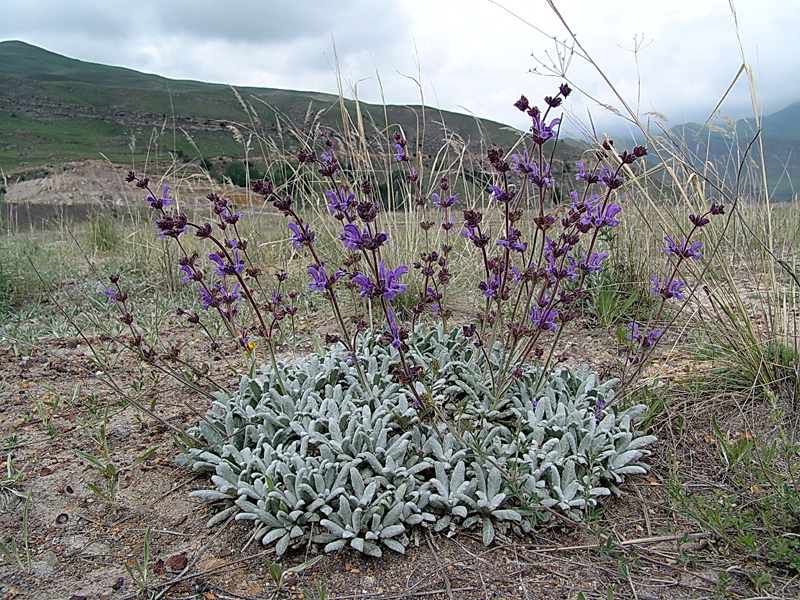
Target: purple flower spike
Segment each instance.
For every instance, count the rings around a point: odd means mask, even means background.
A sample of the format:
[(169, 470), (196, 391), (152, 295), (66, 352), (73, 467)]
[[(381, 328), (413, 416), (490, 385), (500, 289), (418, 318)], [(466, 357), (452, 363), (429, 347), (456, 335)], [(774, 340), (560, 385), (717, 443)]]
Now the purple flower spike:
[(492, 277), (491, 277), (485, 281), (480, 282), (478, 286), (481, 291), (483, 291), (486, 298), (494, 297), (498, 297), (498, 292), (500, 288), (500, 278), (499, 274), (496, 274)]
[(540, 309), (532, 308), (531, 316), (530, 314), (529, 317), (533, 323), (534, 328), (541, 330), (556, 330), (556, 324), (553, 322), (554, 318), (558, 317), (558, 312), (554, 310), (549, 310), (545, 308)]
[(363, 242), (360, 230), (356, 225), (350, 224), (344, 225), (344, 231), (340, 232), (339, 236), (346, 248), (353, 250), (358, 250)]
[(545, 143), (548, 140), (556, 137), (558, 133), (557, 128), (560, 124), (561, 119), (553, 119), (549, 125), (541, 119), (541, 115), (537, 114), (531, 117), (533, 122), (531, 129), (531, 132), (534, 143), (541, 145)]
[(448, 208), (454, 206), (456, 203), (458, 198), (458, 194), (455, 194), (444, 200), (440, 198), (438, 193), (432, 193), (430, 197), (434, 198), (434, 203), (441, 208)]
[(331, 279), (329, 279), (323, 266), (316, 267), (312, 266), (306, 271), (312, 276), (314, 280), (308, 284), (310, 289), (313, 291), (323, 291), (327, 288), (331, 287), (333, 283), (345, 274), (344, 271), (338, 270)]
[(609, 255), (605, 252), (598, 253), (594, 251), (588, 261), (585, 252), (581, 251), (582, 263), (579, 265), (581, 269), (585, 270), (587, 274), (601, 273), (604, 270), (601, 264)]
[(700, 250), (703, 245), (703, 241), (697, 241), (692, 244), (688, 249), (686, 246), (686, 241), (685, 238), (682, 247), (681, 252), (684, 257), (688, 258), (692, 258), (696, 260), (702, 259), (702, 254)]
[(304, 248), (308, 244), (316, 242), (317, 240), (314, 232), (309, 229), (308, 225), (302, 225), (302, 227), (298, 226), (298, 224), (290, 221), (286, 226), (295, 234), (289, 239), (292, 241), (292, 245), (297, 248)]
[(359, 296), (362, 297), (369, 296), (370, 298), (374, 297), (373, 288), (374, 287), (372, 282), (366, 274), (359, 273), (353, 277), (352, 280), (353, 281), (361, 286), (361, 290), (359, 292)]
[(394, 300), (398, 294), (406, 293), (407, 284), (403, 284), (399, 282), (400, 276), (406, 273), (409, 269), (404, 265), (400, 265), (394, 270), (386, 268), (385, 260), (381, 260), (379, 267), (379, 276), (382, 286), (382, 294), (385, 299), (390, 300)]
[(353, 204), (355, 200), (355, 195), (352, 193), (348, 194), (344, 189), (340, 189), (338, 195), (334, 192), (328, 189), (325, 193), (331, 201), (327, 205), (331, 213), (337, 213), (335, 212), (345, 213)]
[(665, 280), (662, 285), (657, 276), (651, 274), (651, 281), (654, 283), (650, 290), (651, 295), (660, 294), (666, 299), (673, 298), (680, 302), (685, 299), (685, 296), (681, 289), (686, 286), (685, 282), (680, 280), (676, 280), (669, 282)]
[(510, 251), (519, 252), (525, 252), (527, 248), (527, 243), (519, 242), (521, 232), (510, 226), (508, 237), (499, 239), (496, 243), (496, 245), (504, 247)]
[(160, 209), (171, 204), (172, 200), (166, 196), (169, 190), (169, 186), (163, 186), (162, 199), (156, 199), (151, 196), (150, 195), (147, 199), (152, 209)]

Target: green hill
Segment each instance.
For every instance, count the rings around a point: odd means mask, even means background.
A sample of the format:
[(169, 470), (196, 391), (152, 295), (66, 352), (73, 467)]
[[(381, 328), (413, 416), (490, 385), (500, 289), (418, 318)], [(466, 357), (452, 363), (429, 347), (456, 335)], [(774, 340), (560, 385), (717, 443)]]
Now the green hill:
[[(0, 41), (0, 166), (7, 173), (53, 162), (100, 157), (101, 153), (114, 162), (130, 164), (132, 159), (142, 160), (149, 149), (176, 150), (180, 156), (197, 157), (197, 152), (185, 137), (190, 136), (204, 157), (243, 157), (243, 149), (226, 126), (233, 123), (248, 123), (249, 119), (232, 89), (225, 85), (185, 80), (173, 80), (124, 68), (96, 64), (65, 57), (20, 41)], [(521, 133), (496, 122), (420, 106), (384, 106), (361, 104), (361, 110), (368, 125), (367, 135), (383, 142), (388, 138), (386, 126), (401, 126), (412, 143), (424, 115), (426, 125), (421, 142), (426, 151), (433, 152), (442, 144), (445, 134), (441, 122), (477, 150), (479, 142), (491, 142), (509, 148)], [(237, 88), (238, 93), (259, 115), (261, 134), (277, 137), (280, 128), (275, 114), (280, 114), (303, 130), (311, 127), (310, 120), (318, 119), (321, 126), (339, 130), (342, 117), (338, 96), (320, 93), (262, 88)], [(348, 100), (346, 104), (351, 115), (355, 115), (355, 103)]]

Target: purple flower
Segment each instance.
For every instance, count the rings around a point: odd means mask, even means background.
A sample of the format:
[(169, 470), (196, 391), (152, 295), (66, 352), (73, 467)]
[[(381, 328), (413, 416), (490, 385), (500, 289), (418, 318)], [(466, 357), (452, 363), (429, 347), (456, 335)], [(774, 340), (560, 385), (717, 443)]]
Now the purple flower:
[(495, 245), (502, 246), (511, 251), (520, 252), (524, 252), (527, 248), (527, 243), (523, 243), (518, 241), (521, 235), (520, 231), (510, 227), (508, 237), (499, 239)]
[(381, 232), (373, 235), (367, 227), (362, 231), (355, 225), (351, 224), (347, 224), (339, 235), (340, 238), (343, 242), (345, 247), (352, 250), (375, 250), (389, 241), (388, 232)]
[(708, 224), (711, 221), (707, 217), (703, 216), (698, 217), (693, 214), (689, 214), (689, 219), (695, 227), (702, 227)]
[(665, 281), (661, 284), (657, 276), (651, 274), (651, 281), (654, 283), (650, 290), (651, 295), (660, 294), (666, 299), (673, 298), (680, 302), (684, 300), (686, 296), (680, 290), (687, 285), (684, 281), (678, 280), (674, 280), (670, 282)]
[(210, 289), (203, 287), (201, 289), (201, 298), (203, 305), (204, 309), (208, 310), (208, 309), (213, 307), (217, 307), (219, 303), (219, 299), (217, 295), (217, 288), (213, 287)]
[[(598, 227), (605, 225), (610, 227), (614, 227), (618, 226), (622, 222), (614, 217), (622, 211), (620, 206), (614, 203), (610, 203), (606, 208), (605, 213), (602, 217), (602, 222)], [(599, 208), (598, 213), (599, 215)]]
[(314, 232), (309, 229), (308, 225), (299, 226), (293, 222), (288, 222), (287, 227), (295, 234), (289, 239), (292, 241), (292, 245), (297, 248), (304, 248), (306, 244), (315, 243), (317, 239)]
[(330, 153), (321, 153), (320, 157), (320, 161), (322, 164), (322, 168), (318, 169), (318, 173), (326, 177), (333, 177), (333, 176), (339, 168), (338, 162), (331, 151)]
[(431, 196), (434, 200), (434, 203), (441, 208), (449, 208), (455, 205), (458, 198), (458, 194), (454, 194), (445, 200), (440, 199), (439, 193), (432, 193)]
[(652, 330), (648, 335), (643, 344), (647, 347), (654, 347), (657, 343), (660, 338), (663, 334), (663, 330)]
[(379, 277), (382, 288), (381, 292), (384, 298), (388, 300), (394, 300), (398, 294), (406, 293), (407, 284), (403, 284), (399, 282), (400, 276), (406, 273), (409, 269), (404, 265), (400, 265), (394, 270), (386, 268), (385, 260), (382, 259), (379, 266)]
[(227, 304), (231, 304), (236, 301), (242, 299), (242, 294), (240, 291), (240, 284), (235, 284), (233, 288), (229, 291), (226, 286), (224, 282), (217, 282), (215, 285), (220, 291), (222, 301)]
[(530, 314), (529, 317), (533, 323), (534, 328), (541, 330), (556, 330), (556, 324), (552, 321), (558, 316), (558, 312), (554, 310), (532, 308), (531, 316)]
[(543, 188), (549, 187), (554, 183), (554, 179), (549, 176), (550, 170), (550, 164), (546, 165), (541, 176), (539, 173), (538, 166), (535, 162), (531, 164), (532, 170), (528, 176), (530, 182), (538, 187)]
[(496, 274), (492, 277), (488, 278), (485, 282), (481, 281), (478, 286), (480, 290), (484, 292), (484, 294), (487, 298), (494, 297), (498, 297), (498, 292), (500, 288), (500, 278), (499, 274)]
[(476, 247), (481, 248), (485, 247), (489, 240), (488, 236), (484, 235), (479, 235), (476, 231), (476, 227), (470, 226), (465, 224), (465, 230), (461, 232), (462, 236), (471, 240)]
[(580, 160), (575, 163), (579, 170), (579, 172), (575, 175), (576, 180), (585, 180), (588, 184), (592, 184), (596, 183), (600, 181), (600, 177), (593, 173), (587, 173), (583, 164)]
[(363, 241), (360, 230), (356, 225), (350, 224), (344, 225), (344, 231), (340, 232), (339, 236), (345, 247), (352, 250), (359, 250)]
[(191, 267), (187, 264), (181, 266), (181, 270), (187, 274), (182, 277), (182, 283), (186, 283), (190, 281), (201, 281), (203, 277), (202, 272)]
[(116, 300), (116, 295), (117, 295), (115, 291), (109, 288), (104, 291), (104, 295), (105, 294), (109, 296), (109, 303), (114, 303)]
[(623, 181), (619, 178), (611, 171), (607, 168), (603, 168), (599, 176), (600, 183), (605, 186), (612, 190), (620, 187), (623, 185)]
[(627, 339), (641, 341), (642, 338), (638, 324), (635, 322), (628, 323), (632, 330), (627, 336)]
[(242, 218), (243, 214), (242, 212), (231, 213), (230, 208), (226, 206), (223, 211), (220, 215), (225, 222), (229, 224), (235, 224)]
[(499, 188), (497, 185), (493, 185), (486, 188), (492, 192), (494, 200), (500, 202), (508, 202), (512, 200), (514, 196), (514, 193), (507, 193)]
[(170, 237), (176, 238), (182, 234), (186, 234), (188, 219), (185, 214), (182, 213), (174, 217), (170, 215), (164, 214), (161, 219), (154, 222), (154, 226), (159, 229), (158, 238), (163, 239)]
[(398, 152), (393, 155), (396, 160), (403, 162), (408, 162), (409, 158), (407, 154), (405, 149), (405, 145), (401, 145), (400, 143), (396, 143), (395, 146)]
[(594, 406), (595, 416), (595, 420), (599, 422), (601, 420), (601, 416), (602, 411), (605, 407), (606, 404), (604, 400), (597, 398), (595, 402), (595, 408)]
[(156, 199), (149, 195), (147, 199), (152, 209), (160, 209), (171, 204), (172, 200), (166, 196), (170, 186), (163, 186), (162, 199)]
[(700, 260), (702, 256), (700, 249), (703, 245), (703, 241), (697, 241), (687, 248), (687, 241), (686, 236), (682, 237), (682, 242), (680, 248), (677, 245), (674, 239), (670, 235), (665, 235), (664, 239), (666, 243), (665, 250), (666, 255), (673, 254), (687, 258), (693, 258), (696, 260)]
[(577, 212), (585, 211), (585, 214), (591, 213), (599, 201), (599, 195), (593, 195), (587, 200), (581, 201), (577, 192), (573, 190), (570, 194), (572, 201), (570, 205), (571, 209)]
[(533, 123), (530, 130), (534, 142), (539, 145), (543, 144), (548, 140), (556, 137), (558, 133), (554, 128), (560, 125), (560, 119), (553, 119), (549, 125), (542, 120), (542, 116), (538, 113), (532, 116)]
[(251, 351), (253, 348), (246, 334), (246, 330), (242, 329), (240, 334), (238, 337), (238, 342), (244, 349), (247, 352)]
[(340, 189), (338, 195), (334, 192), (328, 189), (325, 193), (331, 201), (327, 205), (331, 213), (340, 212), (344, 214), (355, 201), (355, 195), (352, 193), (348, 194), (344, 189)]
[(324, 266), (317, 267), (313, 266), (308, 268), (307, 272), (312, 276), (314, 280), (308, 284), (309, 288), (313, 291), (323, 291), (327, 288), (331, 287), (333, 283), (346, 273), (343, 271), (339, 270), (334, 274), (332, 279), (328, 279)]
[(215, 262), (218, 266), (215, 271), (218, 276), (223, 277), (226, 275), (232, 275), (237, 274), (241, 275), (244, 271), (244, 261), (239, 258), (238, 250), (234, 250), (234, 260), (233, 264), (226, 263), (224, 259), (217, 253), (213, 253), (209, 255), (209, 259)]
[(700, 251), (703, 245), (703, 241), (697, 241), (692, 244), (687, 250), (685, 240), (682, 247), (682, 253), (684, 257), (688, 258), (692, 258), (699, 261), (702, 257), (702, 253)]
[(514, 172), (518, 172), (522, 171), (525, 175), (531, 173), (538, 169), (535, 161), (529, 155), (527, 150), (525, 150), (521, 161), (517, 154), (513, 154), (509, 157), (515, 164)]
[(582, 263), (578, 266), (588, 274), (593, 274), (602, 272), (603, 268), (601, 264), (609, 255), (605, 252), (600, 253), (594, 252), (588, 260), (585, 252), (581, 250)]
[(370, 298), (374, 297), (373, 286), (372, 282), (367, 275), (362, 273), (358, 273), (351, 279), (362, 287), (359, 292), (359, 296), (363, 298), (368, 295)]

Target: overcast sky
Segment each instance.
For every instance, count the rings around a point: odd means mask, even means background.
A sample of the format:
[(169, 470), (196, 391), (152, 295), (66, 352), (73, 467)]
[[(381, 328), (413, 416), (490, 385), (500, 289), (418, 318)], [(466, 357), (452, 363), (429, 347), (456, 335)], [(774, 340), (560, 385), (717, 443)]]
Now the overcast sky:
[[(354, 86), (363, 101), (381, 102), (381, 85), (387, 104), (418, 103), (420, 82), (426, 104), (485, 117), (525, 129), (527, 120), (512, 106), (521, 93), (538, 102), (562, 82), (529, 72), (559, 55), (557, 40), (569, 39), (546, 0), (229, 0), (0, 0), (0, 40), (19, 39), (77, 59), (127, 67), (164, 76), (238, 85), (337, 92), (334, 65), (337, 57), (348, 95)], [(669, 118), (669, 125), (706, 119), (733, 79), (742, 61), (729, 0), (554, 0), (557, 7), (586, 50), (631, 106), (642, 114), (655, 110)], [(754, 70), (763, 114), (773, 113), (800, 99), (800, 0), (739, 0), (735, 5), (742, 47)], [(620, 106), (608, 86), (585, 60), (575, 54), (566, 74), (579, 88), (566, 105), (585, 123), (589, 111), (598, 130), (619, 130), (608, 113), (592, 99)], [(737, 119), (752, 114), (746, 79), (741, 79), (720, 112)]]

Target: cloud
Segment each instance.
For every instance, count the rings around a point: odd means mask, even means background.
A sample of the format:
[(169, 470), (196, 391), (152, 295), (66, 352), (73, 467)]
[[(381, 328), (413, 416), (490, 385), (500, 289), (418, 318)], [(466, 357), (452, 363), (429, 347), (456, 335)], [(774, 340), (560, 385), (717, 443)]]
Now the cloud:
[[(209, 0), (123, 0), (112, 3), (102, 0), (55, 2), (40, 0), (0, 0), (0, 39), (21, 39), (72, 57), (176, 77), (232, 84), (336, 92), (335, 60), (345, 81), (358, 86), (360, 98), (379, 103), (383, 92), (388, 103), (419, 102), (418, 80), (424, 87), (426, 101), (446, 109), (469, 112), (524, 128), (527, 124), (511, 105), (522, 92), (534, 100), (551, 92), (561, 81), (529, 74), (529, 70), (556, 56), (554, 36), (563, 41), (568, 35), (544, 0), (498, 0), (502, 7), (488, 0), (406, 0), (399, 2), (368, 0), (292, 0), (243, 0), (225, 3)], [(597, 2), (593, 0), (557, 1), (567, 23), (622, 95), (634, 108), (641, 92), (641, 112), (656, 110), (669, 116), (672, 122), (706, 119), (742, 63), (732, 14), (725, 0), (672, 0), (668, 2)], [(762, 0), (757, 4), (741, 2), (737, 14), (743, 48), (754, 66), (765, 112), (773, 112), (800, 98), (800, 78), (791, 76), (800, 66), (796, 29), (800, 22), (800, 5), (779, 0)], [(599, 128), (615, 128), (611, 115), (592, 99), (620, 107), (620, 103), (593, 66), (573, 55), (568, 74), (582, 91), (576, 92), (567, 106), (583, 119), (590, 109)], [(735, 118), (747, 116), (750, 96), (744, 80), (737, 85), (722, 110)], [(635, 38), (647, 42), (635, 56), (631, 51)]]

